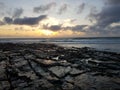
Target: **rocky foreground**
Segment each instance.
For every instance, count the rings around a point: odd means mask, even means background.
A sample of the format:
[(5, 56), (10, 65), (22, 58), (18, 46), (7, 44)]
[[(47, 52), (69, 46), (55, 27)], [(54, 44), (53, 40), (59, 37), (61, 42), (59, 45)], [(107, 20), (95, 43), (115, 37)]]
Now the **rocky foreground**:
[(70, 48), (60, 47), (55, 45), (49, 44), (17, 44), (7, 43), (5, 44), (0, 44), (0, 90), (120, 90), (120, 55), (119, 53), (115, 53), (102, 51), (98, 51), (94, 49), (85, 47), (86, 48)]

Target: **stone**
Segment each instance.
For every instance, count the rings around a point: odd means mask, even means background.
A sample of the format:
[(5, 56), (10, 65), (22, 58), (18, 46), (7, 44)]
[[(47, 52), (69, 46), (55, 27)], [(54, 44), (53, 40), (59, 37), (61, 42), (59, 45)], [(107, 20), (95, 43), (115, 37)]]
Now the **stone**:
[(85, 74), (81, 74), (83, 75), (76, 76), (74, 80), (74, 84), (79, 87), (83, 90), (92, 90), (91, 87), (94, 87), (95, 83), (94, 80), (95, 82), (95, 77), (94, 79), (91, 75)]
[(37, 58), (33, 55), (29, 55), (29, 53), (27, 56), (27, 54), (23, 57), (25, 57), (25, 59), (29, 60), (33, 60)]
[(4, 68), (0, 68), (0, 82), (2, 80), (6, 80), (7, 78), (7, 77), (5, 73), (5, 69)]
[(67, 60), (60, 60), (56, 63), (58, 63), (62, 66), (68, 67), (66, 66), (71, 66), (71, 63), (67, 62)]
[(65, 77), (65, 81), (70, 83), (74, 83), (74, 78), (69, 75)]
[(45, 73), (43, 77), (44, 77), (48, 80), (54, 81), (58, 81), (59, 79), (57, 77), (49, 75), (51, 74), (49, 73)]
[(62, 90), (74, 90), (74, 86), (70, 83), (64, 82), (62, 85)]
[(94, 76), (94, 77), (90, 75), (86, 74), (81, 74), (83, 75), (80, 75), (76, 77), (75, 76), (74, 83), (75, 85), (81, 87), (82, 90), (95, 90), (93, 89), (98, 90), (117, 90), (115, 89), (119, 90), (120, 89), (119, 85), (112, 82), (109, 77), (103, 76)]
[(32, 62), (32, 66), (37, 74), (38, 72), (39, 74), (40, 75), (48, 80), (58, 80), (58, 78), (54, 76), (51, 76), (50, 73), (45, 71), (42, 67), (38, 66), (37, 65), (36, 63)]
[(0, 64), (0, 80), (6, 80), (7, 79), (6, 72), (6, 68), (5, 70), (6, 65), (5, 61), (2, 61)]
[(14, 65), (19, 68), (19, 67), (24, 66), (28, 64), (27, 60), (22, 59), (24, 60), (18, 59), (20, 61), (16, 61), (16, 63)]
[(6, 59), (6, 58), (5, 54), (4, 54), (0, 52), (0, 62)]
[[(94, 77), (95, 79), (95, 84), (94, 84), (96, 89), (99, 90), (120, 90), (120, 84), (115, 83), (110, 79), (113, 79), (106, 76), (98, 76)], [(119, 78), (116, 78), (116, 82), (117, 80)]]
[(71, 76), (72, 75), (80, 74), (84, 72), (83, 70), (75, 69), (77, 68), (72, 68), (70, 72)]
[(54, 60), (59, 60), (59, 56), (55, 57), (51, 58)]
[(61, 78), (59, 77), (64, 77), (65, 75), (71, 71), (71, 67), (70, 66), (66, 67), (60, 66), (57, 66), (49, 68), (49, 72), (50, 71), (58, 77)]
[(11, 84), (12, 84), (13, 88), (17, 88), (18, 87), (23, 88), (27, 86), (28, 86), (28, 85), (27, 81), (19, 79), (17, 80), (13, 80)]
[(18, 76), (27, 76), (25, 77), (32, 79), (30, 80), (38, 79), (38, 78), (34, 72), (32, 71), (28, 71), (30, 72), (18, 72)]
[(10, 85), (8, 81), (0, 81), (0, 90), (9, 90), (10, 89)]
[(48, 58), (48, 55), (44, 53), (35, 53), (35, 55), (37, 58), (44, 59)]
[(16, 64), (16, 62), (24, 61), (25, 60), (24, 57), (20, 56), (15, 56), (13, 59), (13, 60)]
[(30, 64), (20, 65), (18, 63), (19, 67), (14, 67), (17, 69), (22, 72), (27, 72), (31, 71), (31, 67), (28, 65)]
[(52, 60), (47, 60), (39, 59), (35, 59), (34, 61), (39, 64), (43, 66), (49, 66), (57, 64), (57, 62)]
[(46, 90), (50, 89), (54, 87), (54, 85), (49, 82), (45, 79), (38, 79), (40, 80), (36, 80), (31, 83), (33, 85), (35, 85), (33, 86), (38, 88), (36, 89), (41, 88), (41, 90)]

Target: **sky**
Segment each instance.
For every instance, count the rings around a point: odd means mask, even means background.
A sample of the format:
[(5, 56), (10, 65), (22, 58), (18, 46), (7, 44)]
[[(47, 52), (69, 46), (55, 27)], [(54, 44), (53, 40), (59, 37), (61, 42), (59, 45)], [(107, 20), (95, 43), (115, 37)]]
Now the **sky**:
[(120, 0), (0, 0), (0, 38), (45, 38), (74, 37), (120, 37)]

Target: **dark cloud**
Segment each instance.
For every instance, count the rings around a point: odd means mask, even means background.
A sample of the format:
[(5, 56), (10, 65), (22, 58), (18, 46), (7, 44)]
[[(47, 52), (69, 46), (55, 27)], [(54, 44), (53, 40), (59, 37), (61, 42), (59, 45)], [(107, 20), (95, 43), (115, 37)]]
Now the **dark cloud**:
[(5, 23), (9, 24), (13, 24), (24, 25), (34, 25), (39, 23), (39, 21), (43, 21), (42, 20), (47, 18), (47, 15), (42, 15), (38, 17), (31, 17), (19, 18), (13, 19), (9, 17), (4, 17), (4, 19)]
[(85, 7), (85, 3), (83, 3), (79, 5), (78, 8), (77, 14), (78, 14), (82, 13)]
[(90, 26), (89, 25), (88, 32), (89, 33), (94, 33), (92, 32), (97, 33), (99, 33), (101, 35), (108, 35), (112, 34), (117, 35), (116, 33), (120, 33), (120, 25), (112, 27), (110, 26), (115, 23), (120, 23), (120, 0), (107, 0), (107, 2), (108, 4), (104, 6), (100, 12), (95, 11), (97, 10), (92, 9), (89, 15), (89, 18), (94, 21), (95, 19), (96, 23), (94, 25)]
[(19, 8), (16, 8), (13, 14), (13, 18), (19, 18), (22, 14), (23, 13), (23, 9), (21, 8), (17, 9)]
[(91, 9), (91, 11), (89, 15), (89, 16), (91, 19), (95, 19), (97, 23), (94, 25), (101, 27), (101, 28), (104, 27), (104, 28), (112, 24), (112, 23), (116, 23), (120, 22), (120, 5), (115, 5), (111, 4), (113, 5), (110, 4), (108, 5), (102, 8), (104, 9), (100, 10), (102, 11), (98, 13), (96, 11), (95, 13), (95, 9), (93, 13)]
[(84, 33), (84, 28), (88, 25), (83, 25), (69, 26), (65, 26), (67, 27), (62, 26), (62, 24), (58, 25), (53, 25), (49, 26), (47, 25), (43, 25), (43, 29), (46, 29), (54, 31), (65, 30), (79, 31), (83, 31)]
[(113, 23), (115, 23), (120, 22), (120, 6), (118, 6), (114, 5), (116, 6), (111, 6), (103, 9), (97, 16), (98, 17), (97, 20), (98, 22), (96, 23), (100, 26), (104, 26), (105, 27)]
[(4, 17), (4, 20), (3, 21), (8, 24), (12, 24), (13, 23), (13, 19), (9, 17)]
[(117, 27), (110, 27), (111, 32), (115, 34), (119, 34), (120, 37), (120, 26), (115, 26)]
[(63, 4), (60, 8), (58, 12), (58, 14), (62, 14), (68, 9), (68, 5), (67, 4)]
[(65, 30), (69, 30), (76, 31), (85, 32), (84, 28), (88, 26), (89, 25), (74, 25), (76, 26), (72, 26), (64, 27)]
[(84, 31), (84, 28), (88, 25), (77, 25), (72, 27), (68, 27), (66, 28), (74, 31)]
[(30, 17), (20, 18), (16, 18), (13, 22), (14, 24), (25, 25), (34, 25), (40, 23), (38, 22), (46, 18), (48, 16), (44, 15), (42, 15), (38, 17)]
[(107, 27), (107, 28), (96, 26), (88, 26), (90, 27), (86, 30), (87, 32), (87, 34), (93, 35), (91, 34), (95, 35), (96, 34), (98, 36), (120, 36), (120, 26), (114, 27)]
[(97, 16), (98, 13), (97, 8), (94, 6), (93, 5), (90, 9), (90, 12), (88, 16), (86, 17), (90, 20), (91, 24), (93, 21), (96, 21), (98, 14)]
[(48, 29), (54, 31), (58, 31), (62, 29), (63, 29), (62, 25), (53, 25), (49, 26), (47, 25), (43, 25), (43, 26), (44, 29)]
[(56, 3), (54, 2), (52, 2), (46, 5), (41, 5), (37, 7), (34, 7), (33, 10), (35, 13), (38, 13), (47, 11), (56, 6)]
[(120, 4), (120, 0), (107, 0), (107, 4), (115, 5)]
[(120, 0), (107, 0), (109, 4), (104, 7), (103, 7), (102, 11), (94, 16), (96, 18), (97, 22), (97, 26), (106, 27), (113, 23), (117, 23), (120, 22)]

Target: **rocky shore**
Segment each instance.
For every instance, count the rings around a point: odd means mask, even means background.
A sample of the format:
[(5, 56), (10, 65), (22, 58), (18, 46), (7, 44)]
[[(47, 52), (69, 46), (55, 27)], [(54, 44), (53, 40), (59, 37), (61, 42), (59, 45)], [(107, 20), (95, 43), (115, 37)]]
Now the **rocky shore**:
[(69, 48), (61, 47), (56, 45), (50, 44), (21, 44), (5, 43), (1, 43), (0, 46), (0, 90), (120, 90), (120, 54), (118, 53), (109, 52), (103, 51), (99, 51), (95, 49), (86, 47), (82, 48), (74, 48), (76, 47)]

